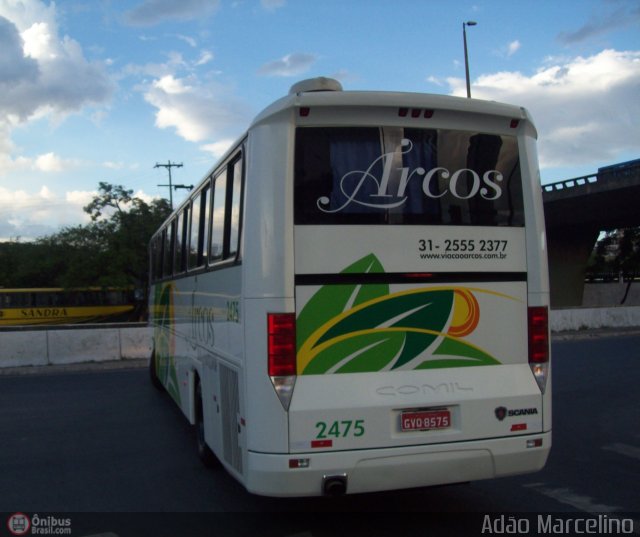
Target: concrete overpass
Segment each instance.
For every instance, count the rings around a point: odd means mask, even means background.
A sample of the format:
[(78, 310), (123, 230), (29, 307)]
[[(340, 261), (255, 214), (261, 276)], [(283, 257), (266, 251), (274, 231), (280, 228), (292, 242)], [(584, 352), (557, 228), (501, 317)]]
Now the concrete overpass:
[(580, 306), (582, 302), (586, 265), (600, 231), (640, 226), (640, 159), (600, 168), (596, 174), (571, 179), (543, 186), (543, 196), (548, 242), (552, 307)]

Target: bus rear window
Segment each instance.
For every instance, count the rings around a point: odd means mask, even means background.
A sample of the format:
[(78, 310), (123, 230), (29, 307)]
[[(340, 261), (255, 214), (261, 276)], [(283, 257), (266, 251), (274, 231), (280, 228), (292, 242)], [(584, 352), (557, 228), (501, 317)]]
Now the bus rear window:
[(521, 176), (516, 137), (445, 129), (371, 128), (303, 127), (296, 130), (295, 169), (295, 223), (299, 225), (339, 225), (380, 224), (524, 226), (524, 217)]

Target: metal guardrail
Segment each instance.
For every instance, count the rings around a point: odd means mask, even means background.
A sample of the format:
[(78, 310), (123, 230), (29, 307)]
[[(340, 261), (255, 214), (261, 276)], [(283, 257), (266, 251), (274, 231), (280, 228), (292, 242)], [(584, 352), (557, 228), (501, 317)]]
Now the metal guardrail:
[(634, 282), (640, 282), (640, 275), (626, 273), (612, 272), (596, 272), (586, 271), (584, 283), (621, 283), (619, 282), (627, 283), (631, 281)]
[(545, 185), (543, 185), (543, 190), (546, 192), (560, 191), (575, 187), (584, 186), (590, 184), (596, 183), (598, 180), (598, 174), (596, 173), (594, 174), (586, 175), (553, 183)]
[(634, 160), (604, 167), (600, 167), (596, 173), (591, 174), (543, 185), (544, 192), (562, 191), (568, 189), (593, 184), (601, 180), (620, 180), (625, 181), (633, 178), (637, 178), (640, 173), (640, 158)]

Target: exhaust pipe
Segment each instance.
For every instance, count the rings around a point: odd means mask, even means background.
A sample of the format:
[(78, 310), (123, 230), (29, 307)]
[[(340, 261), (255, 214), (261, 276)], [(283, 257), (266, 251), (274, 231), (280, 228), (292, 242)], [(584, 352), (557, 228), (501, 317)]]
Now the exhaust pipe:
[(347, 474), (340, 474), (342, 475), (326, 476), (323, 477), (323, 487), (322, 489), (325, 496), (337, 497), (346, 494), (347, 488)]

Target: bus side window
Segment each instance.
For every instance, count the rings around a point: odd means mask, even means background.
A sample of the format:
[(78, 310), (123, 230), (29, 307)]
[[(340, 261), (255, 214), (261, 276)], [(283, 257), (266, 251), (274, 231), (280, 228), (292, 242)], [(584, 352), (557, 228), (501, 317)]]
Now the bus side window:
[(193, 201), (191, 215), (191, 227), (189, 253), (189, 268), (191, 269), (203, 266), (206, 260), (205, 247), (208, 228), (208, 197), (209, 187), (207, 185), (199, 192)]
[(201, 211), (201, 204), (202, 192), (199, 192), (192, 202), (192, 208), (190, 218), (190, 228), (188, 252), (188, 267), (190, 270), (199, 267), (198, 245), (201, 234), (201, 227), (200, 223)]
[(226, 169), (214, 178), (213, 207), (210, 252), (209, 258), (211, 262), (219, 261), (223, 259), (224, 247), (224, 235), (225, 213), (226, 197), (227, 175)]
[(157, 235), (153, 240), (151, 244), (151, 281), (156, 281), (162, 277), (163, 248), (165, 239), (166, 230), (163, 230), (161, 234)]
[(164, 252), (163, 271), (163, 276), (167, 277), (172, 275), (173, 261), (173, 253), (175, 246), (175, 220), (172, 220), (164, 234), (165, 240)]
[(183, 211), (177, 218), (177, 223), (175, 241), (174, 273), (184, 272), (186, 268), (186, 254), (187, 252), (186, 247), (189, 219), (188, 221), (189, 207), (186, 207)]
[(242, 159), (240, 155), (232, 166), (232, 185), (230, 215), (229, 249), (228, 256), (235, 257), (239, 250), (240, 227), (241, 217), (242, 176)]
[(175, 235), (174, 242), (174, 249), (173, 270), (174, 274), (181, 272), (180, 268), (182, 260), (181, 258), (182, 250), (183, 220), (179, 214), (176, 219)]
[(211, 216), (211, 190), (210, 183), (207, 183), (207, 186), (203, 189), (202, 194), (201, 216), (200, 220), (202, 228), (201, 229), (201, 234), (198, 247), (199, 257), (199, 266), (206, 266), (209, 254), (209, 237), (211, 221), (210, 214)]

